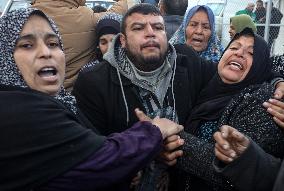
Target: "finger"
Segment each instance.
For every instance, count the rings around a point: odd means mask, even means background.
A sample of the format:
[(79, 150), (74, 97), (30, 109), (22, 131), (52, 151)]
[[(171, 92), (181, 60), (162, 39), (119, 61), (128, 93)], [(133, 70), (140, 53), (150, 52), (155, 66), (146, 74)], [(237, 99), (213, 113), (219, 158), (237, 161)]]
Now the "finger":
[(284, 109), (284, 103), (282, 101), (275, 99), (270, 99), (268, 100), (271, 104), (276, 105), (283, 109)]
[(160, 159), (165, 162), (169, 162), (177, 159), (177, 158), (182, 156), (183, 155), (183, 151), (181, 150), (176, 150), (178, 151), (170, 152), (162, 152), (160, 155)]
[(214, 151), (215, 151), (215, 155), (218, 159), (227, 164), (228, 163), (232, 162), (233, 160), (233, 158), (228, 157), (225, 155), (224, 155), (220, 152), (219, 151), (219, 150), (215, 148)]
[(168, 133), (168, 137), (173, 135), (176, 134), (177, 134), (182, 131), (184, 127), (181, 125), (175, 124), (173, 128), (170, 128)]
[(227, 149), (223, 149), (223, 147), (221, 145), (215, 144), (215, 148), (223, 155), (228, 157), (229, 158), (235, 158), (236, 156), (236, 152), (232, 149), (231, 148)]
[(274, 109), (269, 107), (267, 110), (267, 112), (271, 114), (271, 116), (272, 114), (274, 118), (275, 116), (278, 120), (283, 121), (284, 121), (284, 114), (279, 112), (280, 111), (274, 110)]
[(166, 161), (163, 163), (169, 166), (173, 166), (177, 163), (177, 159), (176, 159), (172, 161)]
[(221, 132), (215, 132), (213, 136), (217, 144), (225, 150), (228, 150), (229, 149), (229, 145), (228, 141), (224, 137)]
[(182, 139), (178, 139), (178, 140), (165, 144), (164, 145), (164, 150), (170, 152), (168, 151), (172, 151), (176, 149), (184, 144), (184, 140)]
[(281, 101), (274, 99), (269, 99), (268, 101), (263, 103), (263, 106), (267, 108), (271, 108), (278, 111), (278, 112), (283, 113), (284, 113), (284, 103)]
[(273, 119), (278, 126), (284, 129), (284, 122), (277, 118), (278, 117), (273, 117)]
[(166, 138), (168, 139), (165, 139), (164, 144), (167, 144), (171, 142), (177, 141), (179, 138), (180, 140), (180, 136), (178, 135), (173, 135)]
[(274, 96), (276, 99), (280, 99), (283, 98), (284, 92), (284, 84), (283, 86), (284, 82), (279, 82), (278, 84), (277, 82), (275, 93), (274, 91)]
[(222, 125), (220, 128), (221, 133), (224, 138), (226, 138), (229, 134), (231, 130), (231, 127), (227, 125)]
[(249, 141), (247, 137), (243, 134), (238, 131), (234, 131), (232, 134), (232, 139), (236, 140), (235, 141), (235, 142), (239, 142), (240, 144), (244, 146), (248, 146)]
[(139, 120), (140, 121), (150, 121), (151, 123), (152, 119), (151, 118), (144, 114), (144, 112), (137, 108), (135, 109), (135, 113), (137, 117)]

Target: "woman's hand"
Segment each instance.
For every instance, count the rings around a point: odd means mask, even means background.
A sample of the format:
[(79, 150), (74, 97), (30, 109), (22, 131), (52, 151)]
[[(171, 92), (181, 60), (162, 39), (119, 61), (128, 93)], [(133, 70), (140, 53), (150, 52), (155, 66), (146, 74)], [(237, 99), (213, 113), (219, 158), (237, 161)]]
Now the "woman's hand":
[(231, 162), (243, 153), (247, 148), (249, 144), (249, 139), (244, 135), (232, 127), (231, 127), (227, 125), (223, 125), (220, 129), (220, 131), (215, 133), (213, 135), (216, 142), (215, 147), (215, 154), (217, 158), (225, 163), (229, 163)]
[(272, 116), (273, 114), (273, 119), (280, 127), (284, 129), (284, 104), (281, 100), (280, 102), (279, 100), (284, 98), (284, 82), (278, 82), (276, 86), (276, 89), (273, 96), (274, 98), (275, 99), (270, 99), (266, 102), (263, 103), (263, 105)]
[(181, 131), (183, 130), (183, 126), (176, 123), (168, 119), (164, 118), (155, 117), (154, 119), (149, 118), (148, 116), (144, 114), (145, 113), (137, 108), (135, 110), (136, 115), (140, 122), (141, 121), (147, 121), (151, 122), (151, 123), (159, 128), (161, 132), (163, 139), (164, 139), (170, 136), (177, 134)]
[(177, 160), (177, 158), (182, 156), (183, 155), (183, 151), (179, 149), (178, 148), (184, 144), (184, 140), (179, 137), (181, 136), (177, 135), (173, 135), (169, 137), (167, 137), (164, 141), (164, 148), (162, 152), (160, 153), (159, 158), (160, 161), (168, 165), (168, 166), (172, 166), (176, 164)]

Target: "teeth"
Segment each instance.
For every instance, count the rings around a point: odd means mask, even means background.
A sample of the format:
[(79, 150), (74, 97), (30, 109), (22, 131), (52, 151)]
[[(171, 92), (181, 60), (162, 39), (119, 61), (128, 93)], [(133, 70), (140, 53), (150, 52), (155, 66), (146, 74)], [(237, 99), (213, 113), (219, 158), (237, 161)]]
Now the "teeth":
[(56, 69), (49, 67), (51, 68), (44, 68), (40, 70), (44, 72), (47, 71), (52, 71)]
[(57, 72), (55, 68), (51, 67), (44, 67), (46, 68), (42, 68), (39, 72), (38, 74), (41, 76), (52, 76), (56, 75)]
[(237, 66), (238, 68), (243, 69), (242, 65), (236, 62), (232, 62), (229, 64)]

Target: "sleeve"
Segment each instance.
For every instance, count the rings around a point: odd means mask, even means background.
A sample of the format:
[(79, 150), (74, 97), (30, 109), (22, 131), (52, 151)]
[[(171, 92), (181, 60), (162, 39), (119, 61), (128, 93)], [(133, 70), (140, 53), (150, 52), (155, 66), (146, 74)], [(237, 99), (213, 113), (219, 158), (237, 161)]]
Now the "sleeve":
[(149, 162), (153, 160), (162, 147), (162, 137), (159, 129), (148, 122), (138, 122), (131, 128), (121, 133), (113, 134), (106, 139), (103, 146), (90, 157), (87, 160), (73, 168), (65, 174), (50, 181), (47, 187), (58, 188), (62, 190), (81, 190), (90, 191), (109, 187), (111, 185), (117, 184), (121, 182), (128, 184), (132, 177), (141, 169), (146, 166)]
[(212, 162), (214, 158), (214, 143), (209, 143), (203, 140), (196, 137), (191, 134), (185, 132), (180, 135), (186, 141), (182, 149), (183, 151), (183, 156), (179, 158), (177, 164), (177, 168), (197, 177), (202, 179), (209, 183), (215, 187), (219, 187), (223, 189), (225, 187), (230, 188), (231, 186), (229, 182), (220, 174), (216, 172), (212, 165)]
[[(79, 107), (81, 111), (97, 130), (101, 133), (102, 129), (106, 128), (107, 123), (106, 110), (104, 96), (105, 94), (102, 93), (102, 88), (99, 88), (100, 82), (95, 79), (93, 74), (94, 72), (93, 70), (89, 70), (91, 71), (81, 72), (79, 75), (74, 85), (73, 92), (72, 91), (73, 94), (76, 98), (78, 107)], [(100, 75), (98, 71), (95, 75)]]
[(230, 179), (230, 180), (238, 190), (247, 191), (254, 190), (263, 191), (268, 190), (272, 190), (273, 186), (281, 164), (281, 160), (276, 158), (269, 154), (264, 152), (256, 143), (251, 140), (251, 144), (248, 148), (241, 156), (231, 163), (227, 165), (222, 165), (222, 163), (215, 158), (213, 165), (217, 172), (222, 174)]

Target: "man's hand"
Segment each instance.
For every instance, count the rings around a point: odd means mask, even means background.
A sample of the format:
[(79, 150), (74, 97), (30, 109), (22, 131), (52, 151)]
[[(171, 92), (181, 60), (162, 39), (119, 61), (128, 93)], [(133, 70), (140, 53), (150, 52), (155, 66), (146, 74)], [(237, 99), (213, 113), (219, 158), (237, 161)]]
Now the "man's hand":
[(216, 142), (215, 147), (215, 154), (217, 158), (225, 163), (227, 163), (231, 162), (243, 153), (247, 148), (249, 144), (249, 139), (244, 135), (232, 127), (225, 125), (224, 125), (220, 128), (220, 132), (217, 132), (213, 135)]
[(161, 132), (163, 139), (164, 139), (170, 136), (177, 134), (181, 131), (183, 130), (183, 126), (176, 123), (168, 119), (164, 118), (155, 117), (154, 119), (149, 118), (148, 116), (144, 114), (144, 112), (136, 108), (135, 111), (137, 118), (141, 121), (147, 121), (151, 122), (151, 123), (159, 128)]
[(164, 144), (164, 148), (162, 152), (160, 153), (159, 158), (160, 161), (168, 165), (168, 166), (172, 166), (176, 164), (177, 160), (177, 158), (182, 156), (183, 155), (183, 151), (181, 150), (177, 150), (178, 148), (184, 144), (184, 140), (180, 138), (181, 137), (177, 135), (173, 135), (165, 139)]

